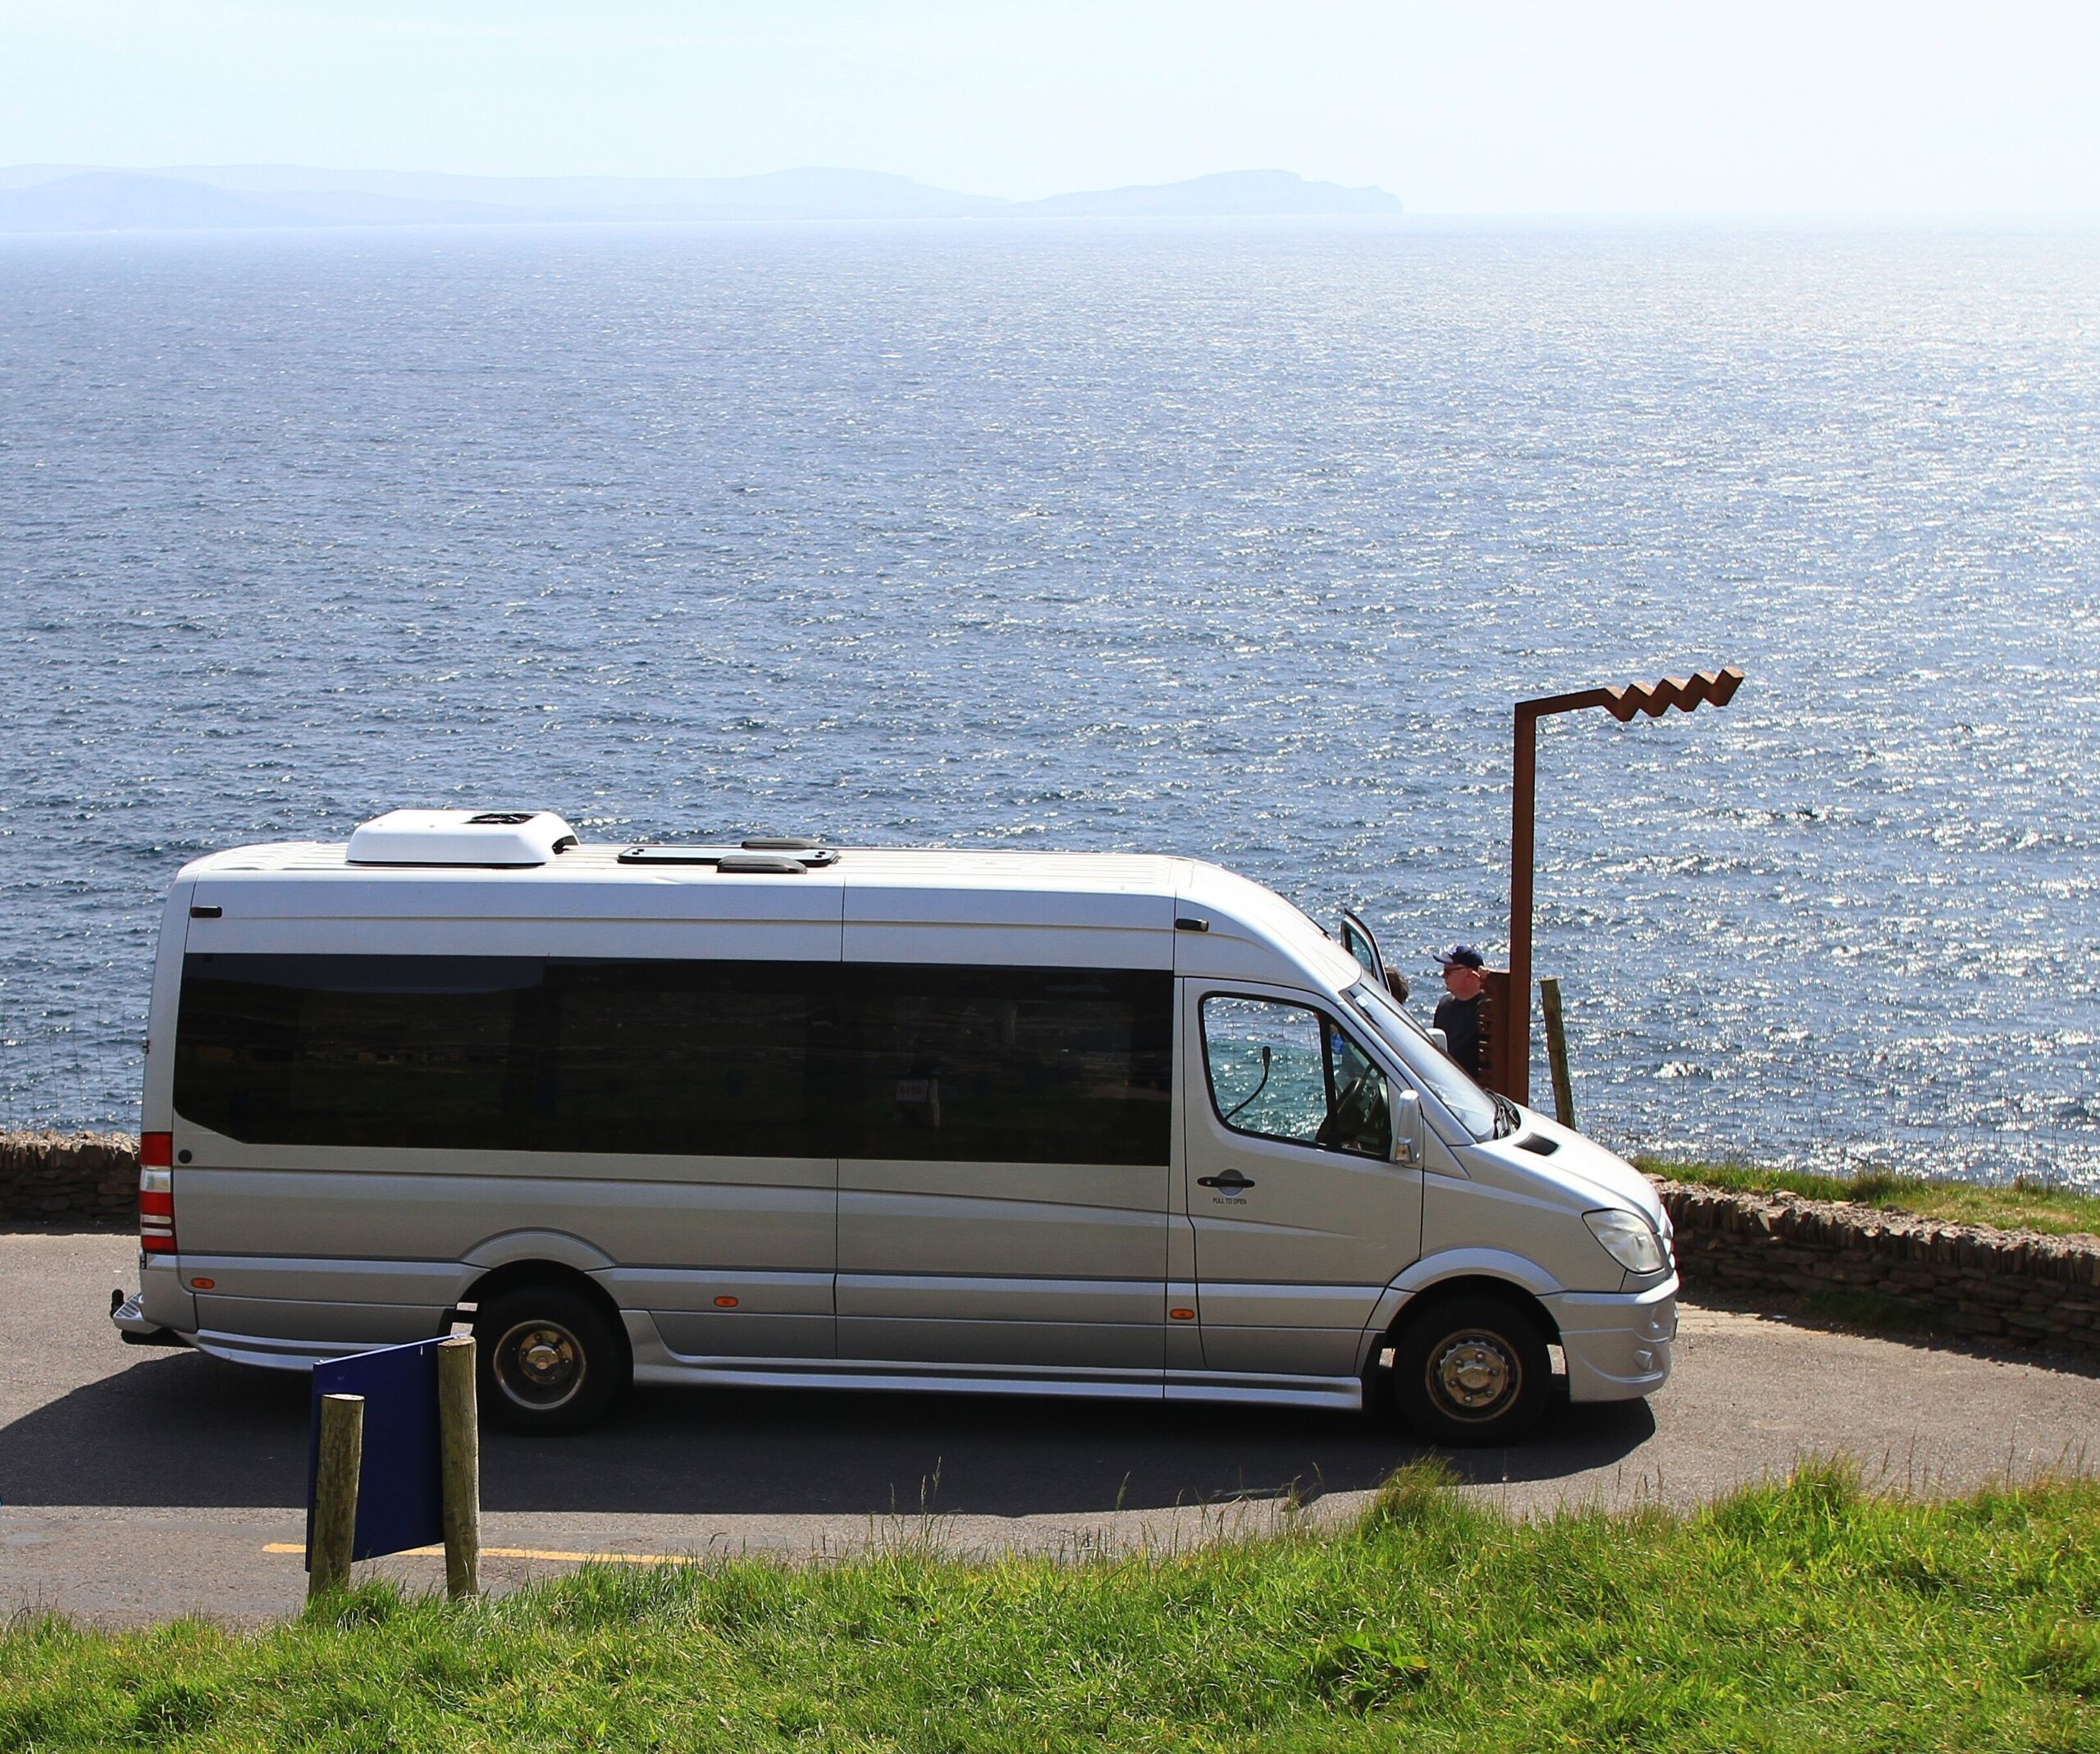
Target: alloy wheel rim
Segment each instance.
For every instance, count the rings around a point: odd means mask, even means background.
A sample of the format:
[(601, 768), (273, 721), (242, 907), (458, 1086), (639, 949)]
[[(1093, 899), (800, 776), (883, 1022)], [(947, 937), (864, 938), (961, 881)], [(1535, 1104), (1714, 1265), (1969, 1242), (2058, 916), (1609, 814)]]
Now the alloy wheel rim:
[(494, 1350), (495, 1376), (507, 1397), (521, 1406), (541, 1412), (564, 1405), (580, 1390), (588, 1366), (583, 1349), (573, 1333), (558, 1323), (546, 1319), (518, 1322), (504, 1335)]
[(1515, 1400), (1522, 1386), (1522, 1363), (1515, 1349), (1501, 1336), (1488, 1330), (1467, 1329), (1446, 1336), (1431, 1352), (1427, 1373), (1428, 1387), (1434, 1400), (1454, 1418), (1473, 1422), (1492, 1418)]

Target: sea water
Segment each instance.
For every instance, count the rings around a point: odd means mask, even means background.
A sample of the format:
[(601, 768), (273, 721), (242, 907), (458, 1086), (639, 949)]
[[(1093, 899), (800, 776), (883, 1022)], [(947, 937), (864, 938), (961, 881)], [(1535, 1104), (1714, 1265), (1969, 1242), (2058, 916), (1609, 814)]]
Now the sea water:
[(403, 804), (551, 807), (595, 840), (803, 832), (845, 843), (1157, 850), (1216, 859), (1281, 889), (1324, 922), (1357, 906), (1428, 1005), (1436, 948), (1506, 948), (1511, 705), (1518, 697), (1737, 663), (1749, 678), (1732, 705), (1622, 726), (1593, 710), (1541, 731), (1536, 971), (1561, 979), (1580, 1122), (1623, 1148), (2100, 1182), (2100, 234), (1478, 226), (1366, 221), (449, 230), (0, 240), (0, 1124), (132, 1126), (158, 900), (185, 858), (258, 838), (334, 838)]

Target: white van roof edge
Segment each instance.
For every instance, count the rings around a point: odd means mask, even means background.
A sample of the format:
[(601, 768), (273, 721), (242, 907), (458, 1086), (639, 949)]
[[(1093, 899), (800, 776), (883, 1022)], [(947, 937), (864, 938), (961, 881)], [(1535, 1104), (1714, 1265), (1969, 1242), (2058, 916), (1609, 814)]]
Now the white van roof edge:
[[(792, 869), (790, 861), (622, 863), (634, 842), (590, 843), (514, 863), (488, 856), (493, 840), (468, 843), (481, 856), (442, 864), (429, 859), (353, 860), (353, 843), (282, 843), (230, 849), (190, 861), (178, 880), (208, 885), (231, 903), (226, 885), (286, 885), (262, 914), (302, 919), (368, 917), (368, 903), (332, 907), (322, 897), (339, 884), (364, 890), (369, 902), (391, 898), (369, 917), (459, 920), (479, 916), (470, 893), (486, 890), (490, 920), (564, 918), (573, 906), (587, 919), (686, 917), (685, 896), (710, 914), (710, 891), (739, 920), (774, 917), (767, 893), (781, 897), (779, 920), (830, 918), (860, 930), (888, 922), (924, 926), (939, 920), (993, 925), (1007, 910), (994, 894), (1090, 897), (1110, 906), (1117, 930), (1173, 936), (1172, 965), (1182, 973), (1276, 980), (1294, 967), (1317, 987), (1339, 993), (1359, 975), (1353, 959), (1293, 902), (1264, 885), (1212, 862), (1177, 855), (983, 848), (841, 847), (829, 861)], [(575, 894), (577, 902), (555, 903), (545, 884)], [(621, 891), (637, 897), (632, 906), (612, 901)]]

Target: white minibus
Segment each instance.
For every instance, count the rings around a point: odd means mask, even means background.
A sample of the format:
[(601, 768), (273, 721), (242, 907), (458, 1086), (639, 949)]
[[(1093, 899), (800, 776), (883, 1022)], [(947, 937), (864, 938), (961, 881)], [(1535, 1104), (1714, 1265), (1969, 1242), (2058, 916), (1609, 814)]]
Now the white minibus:
[(1277, 894), (1208, 863), (1175, 856), (866, 849), (769, 839), (723, 847), (585, 845), (550, 812), (397, 810), (338, 843), (258, 845), (199, 858), (178, 874), (161, 925), (150, 1011), (139, 1185), (142, 1286), (112, 1316), (127, 1338), (283, 1369), (473, 1324), (486, 1409), (520, 1429), (568, 1431), (602, 1417), (630, 1382), (851, 1386), (1244, 1401), (1347, 1409), (1392, 1405), (1422, 1436), (1441, 1443), (1506, 1443), (1528, 1429), (1557, 1392), (1577, 1403), (1645, 1396), (1668, 1376), (1677, 1291), (1669, 1220), (1647, 1181), (1614, 1153), (1475, 1085), (1391, 997), (1371, 936), (1353, 916), (1338, 942)]

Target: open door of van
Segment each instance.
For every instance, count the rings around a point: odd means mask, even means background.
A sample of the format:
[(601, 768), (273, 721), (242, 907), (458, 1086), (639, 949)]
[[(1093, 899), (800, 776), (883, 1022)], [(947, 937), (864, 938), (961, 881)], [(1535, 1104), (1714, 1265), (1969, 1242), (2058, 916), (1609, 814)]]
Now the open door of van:
[(1340, 941), (1371, 979), (1404, 1003), (1408, 987), (1404, 978), (1397, 980), (1386, 966), (1374, 935), (1356, 912), (1344, 909), (1340, 918)]
[(1339, 935), (1341, 944), (1372, 978), (1385, 984), (1385, 964), (1373, 934), (1355, 912), (1344, 909), (1341, 914)]

